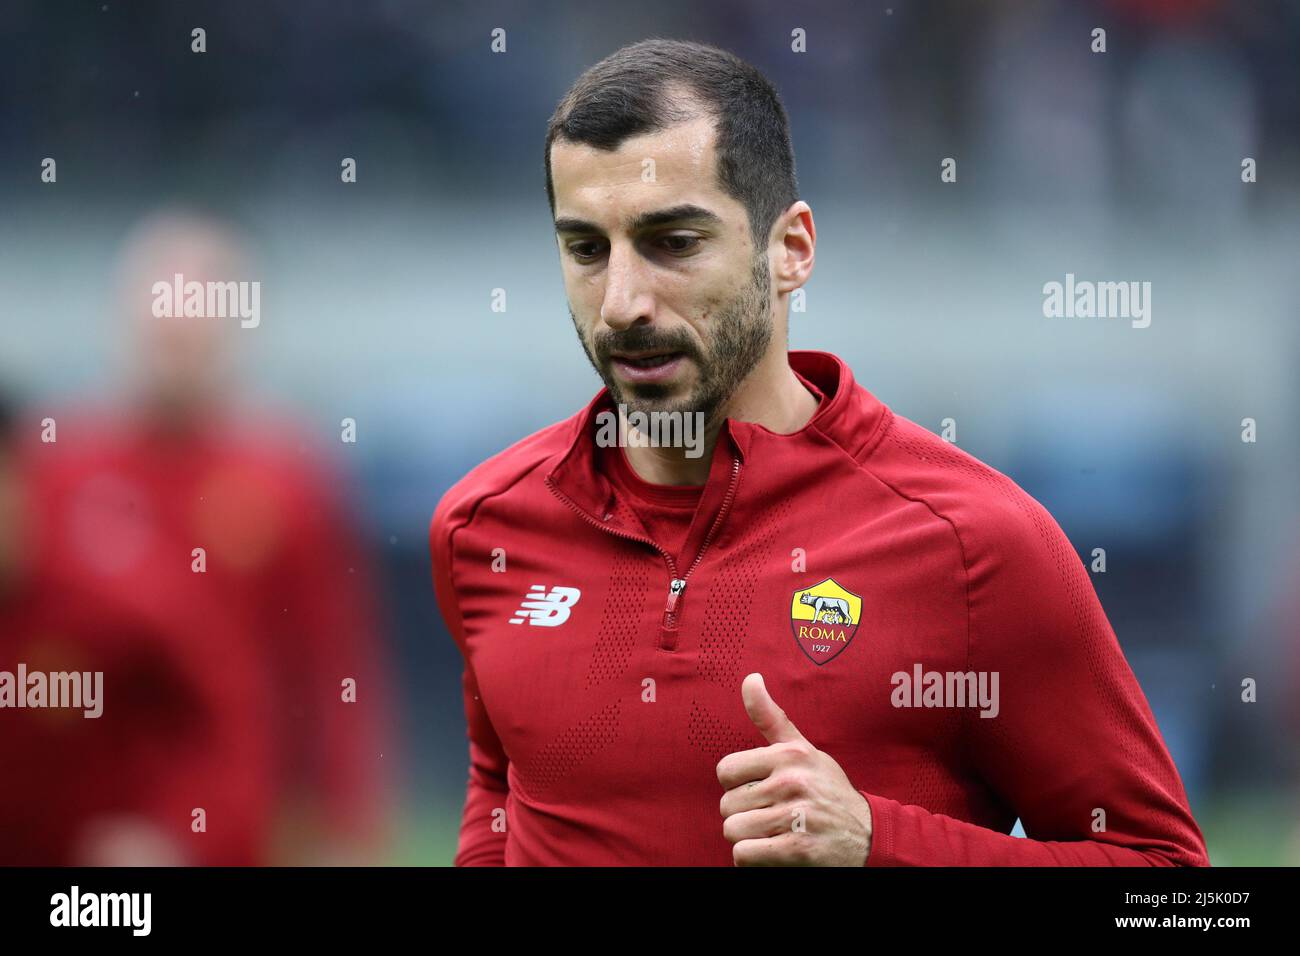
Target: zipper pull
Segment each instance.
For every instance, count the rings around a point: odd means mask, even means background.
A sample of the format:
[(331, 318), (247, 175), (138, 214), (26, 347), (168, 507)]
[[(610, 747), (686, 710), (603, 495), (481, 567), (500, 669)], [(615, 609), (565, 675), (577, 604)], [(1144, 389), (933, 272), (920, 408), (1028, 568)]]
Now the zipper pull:
[(681, 598), (687, 582), (684, 578), (673, 578), (670, 582), (668, 597), (661, 625), (661, 630), (659, 644), (660, 649), (668, 651), (676, 650), (677, 636), (677, 613)]
[(670, 583), (669, 592), (665, 612), (665, 620), (666, 622), (675, 616), (681, 597), (687, 583), (685, 579), (673, 578)]

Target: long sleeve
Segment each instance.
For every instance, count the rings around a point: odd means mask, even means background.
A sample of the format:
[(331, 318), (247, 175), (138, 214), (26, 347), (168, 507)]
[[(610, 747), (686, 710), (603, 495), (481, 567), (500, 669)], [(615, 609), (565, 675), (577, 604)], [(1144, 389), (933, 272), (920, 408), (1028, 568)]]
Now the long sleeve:
[(469, 774), (457, 849), (454, 860), (455, 866), (503, 866), (506, 840), (505, 811), (509, 788), (506, 775), (508, 761), (482, 705), (471, 668), (467, 665), (462, 676), (469, 741)]
[(999, 710), (992, 718), (968, 708), (962, 715), (967, 751), (976, 770), (1022, 822), (1028, 838), (1018, 838), (861, 790), (871, 806), (873, 836), (867, 866), (914, 865), (1209, 865), (1204, 841), (1189, 809), (1183, 786), (1146, 700), (1120, 648), (1083, 565), (1063, 532), (1042, 506), (1022, 492), (1004, 514), (976, 529), (955, 524), (968, 564), (969, 669), (999, 674)]
[[(297, 519), (280, 578), (276, 578), (277, 601), (285, 606), (281, 630), (292, 653), (284, 679), (285, 689), (294, 694), (292, 716), (301, 767), (299, 805), (310, 809), (323, 833), (313, 839), (346, 854), (343, 859), (370, 860), (384, 844), (392, 803), (392, 783), (399, 772), (393, 694), (369, 555), (353, 522), (339, 477), (323, 463), (303, 470), (296, 482)], [(355, 681), (355, 700), (343, 700), (343, 679)]]
[[(372, 843), (378, 841), (392, 803), (388, 788), (399, 769), (390, 683), (369, 555), (365, 554), (352, 530), (343, 526), (341, 512), (338, 525), (323, 543), (321, 582), (330, 582), (311, 606), (313, 631), (325, 638), (314, 666), (324, 673), (319, 686), (329, 694), (317, 709), (322, 719), (323, 763), (321, 771), (329, 795), (328, 824), (338, 832), (354, 832)], [(356, 679), (357, 701), (343, 706), (338, 703), (341, 676)]]
[(469, 753), (469, 771), (457, 849), (454, 859), (455, 866), (505, 866), (506, 826), (506, 806), (509, 790), (507, 774), (509, 762), (481, 698), (467, 649), (463, 624), (452, 579), (452, 533), (457, 524), (451, 516), (449, 504), (444, 500), (435, 514), (431, 527), (430, 540), (435, 594), (444, 622), (465, 659), (462, 681)]

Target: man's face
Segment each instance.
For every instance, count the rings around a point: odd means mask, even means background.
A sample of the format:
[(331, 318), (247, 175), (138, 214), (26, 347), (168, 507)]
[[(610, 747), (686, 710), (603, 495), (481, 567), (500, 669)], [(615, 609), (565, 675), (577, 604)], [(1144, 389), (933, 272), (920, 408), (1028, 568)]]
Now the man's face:
[(571, 317), (590, 361), (616, 401), (638, 411), (702, 411), (710, 421), (768, 349), (772, 336), (771, 285), (766, 247), (755, 254), (745, 207), (717, 186), (713, 120), (703, 117), (657, 132), (630, 138), (613, 152), (557, 140), (550, 151), (557, 235)]
[(232, 238), (200, 222), (180, 220), (152, 226), (129, 245), (119, 267), (118, 311), (129, 325), (132, 369), (136, 387), (151, 414), (173, 422), (187, 422), (220, 398), (231, 371), (233, 335), (229, 320), (177, 316), (160, 318), (153, 314), (155, 282), (172, 283), (174, 275), (181, 274), (186, 282), (231, 281), (241, 278), (245, 270), (240, 250)]

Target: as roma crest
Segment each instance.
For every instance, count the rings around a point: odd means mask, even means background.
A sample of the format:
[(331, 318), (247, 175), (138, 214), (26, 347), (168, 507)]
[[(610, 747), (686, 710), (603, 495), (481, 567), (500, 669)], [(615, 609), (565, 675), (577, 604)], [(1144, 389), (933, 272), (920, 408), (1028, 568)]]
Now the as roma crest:
[(845, 589), (833, 579), (829, 578), (811, 587), (794, 592), (791, 608), (792, 627), (797, 644), (815, 664), (823, 665), (840, 654), (850, 643), (861, 619), (862, 601), (861, 597)]

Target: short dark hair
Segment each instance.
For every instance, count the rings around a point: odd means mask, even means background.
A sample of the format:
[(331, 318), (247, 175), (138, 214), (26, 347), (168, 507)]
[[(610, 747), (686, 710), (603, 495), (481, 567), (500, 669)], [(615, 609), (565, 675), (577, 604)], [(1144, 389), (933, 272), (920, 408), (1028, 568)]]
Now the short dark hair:
[(693, 41), (653, 38), (623, 47), (586, 70), (563, 97), (548, 124), (544, 154), (547, 193), (552, 215), (556, 212), (550, 160), (551, 147), (556, 138), (613, 151), (628, 137), (669, 127), (698, 115), (692, 100), (714, 118), (718, 160), (717, 179), (722, 189), (745, 206), (756, 250), (765, 247), (775, 219), (799, 198), (787, 115), (778, 94), (758, 69), (726, 50)]

